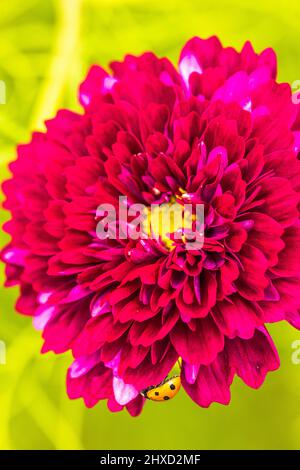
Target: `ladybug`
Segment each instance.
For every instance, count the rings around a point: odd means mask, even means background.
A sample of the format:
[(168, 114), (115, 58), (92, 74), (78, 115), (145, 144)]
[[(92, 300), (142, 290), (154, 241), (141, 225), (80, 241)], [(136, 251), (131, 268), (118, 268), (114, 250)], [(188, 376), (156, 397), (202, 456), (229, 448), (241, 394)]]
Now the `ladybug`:
[(142, 396), (150, 400), (159, 402), (166, 401), (175, 397), (179, 391), (181, 384), (181, 380), (179, 375), (176, 375), (170, 378), (167, 377), (164, 381), (159, 384), (155, 386), (151, 386), (144, 390), (140, 392)]

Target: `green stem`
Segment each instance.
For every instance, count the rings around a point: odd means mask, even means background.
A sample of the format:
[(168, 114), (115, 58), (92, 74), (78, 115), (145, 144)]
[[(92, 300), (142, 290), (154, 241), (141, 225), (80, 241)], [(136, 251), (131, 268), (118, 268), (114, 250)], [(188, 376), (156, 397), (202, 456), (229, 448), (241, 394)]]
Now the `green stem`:
[(57, 37), (51, 64), (40, 93), (37, 100), (37, 105), (33, 112), (33, 117), (31, 123), (31, 127), (35, 129), (44, 129), (44, 121), (55, 114), (60, 98), (66, 82), (74, 54), (78, 54), (78, 50), (77, 45), (80, 27), (80, 20), (81, 0), (56, 0), (56, 8), (59, 21)]

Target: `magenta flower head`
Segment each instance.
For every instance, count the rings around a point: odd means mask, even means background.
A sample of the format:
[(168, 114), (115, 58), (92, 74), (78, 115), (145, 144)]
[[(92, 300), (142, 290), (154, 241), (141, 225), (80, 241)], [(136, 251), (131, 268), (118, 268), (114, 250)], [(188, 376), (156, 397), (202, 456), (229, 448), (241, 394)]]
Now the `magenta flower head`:
[[(58, 354), (71, 349), (74, 359), (67, 374), (67, 388), (70, 398), (82, 397), (89, 408), (104, 399), (111, 411), (121, 411), (125, 406), (131, 415), (139, 415), (148, 396), (147, 390), (162, 383), (179, 359), (182, 375), (176, 381), (198, 405), (207, 408), (213, 401), (228, 405), (232, 380), (236, 374), (250, 387), (259, 388), (267, 373), (279, 368), (279, 358), (265, 324), (285, 320), (299, 329), (300, 249), (299, 201), (300, 187), (300, 164), (298, 160), (300, 140), (300, 107), (293, 103), (290, 86), (276, 83), (276, 56), (270, 48), (257, 55), (249, 42), (238, 52), (230, 47), (224, 49), (216, 36), (205, 40), (194, 38), (184, 45), (177, 69), (166, 59), (147, 52), (140, 57), (126, 56), (123, 62), (112, 62), (110, 74), (94, 65), (80, 88), (81, 115), (63, 109), (48, 123), (46, 133), (34, 133), (30, 144), (18, 146), (18, 158), (10, 167), (14, 177), (3, 184), (6, 197), (5, 207), (13, 216), (5, 227), (12, 240), (2, 251), (2, 259), (6, 264), (7, 286), (19, 284), (21, 292), (16, 307), (19, 312), (33, 317), (34, 326), (42, 331), (44, 342), (42, 352), (53, 351)], [(189, 243), (190, 234), (173, 221), (169, 229), (154, 224), (151, 217), (162, 203), (166, 207), (187, 205), (192, 231), (199, 234), (198, 244)], [(128, 236), (129, 229), (137, 228), (132, 206), (144, 208), (139, 229), (140, 236)], [(203, 209), (200, 223), (193, 213), (196, 205)]]

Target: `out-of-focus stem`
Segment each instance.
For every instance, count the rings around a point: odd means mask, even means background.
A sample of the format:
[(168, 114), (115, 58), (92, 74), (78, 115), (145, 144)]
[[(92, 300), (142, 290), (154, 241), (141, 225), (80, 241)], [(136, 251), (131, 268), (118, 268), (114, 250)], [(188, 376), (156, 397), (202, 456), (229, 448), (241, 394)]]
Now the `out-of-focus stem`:
[(32, 115), (31, 127), (35, 129), (44, 129), (44, 120), (54, 115), (63, 90), (74, 54), (78, 53), (77, 47), (80, 25), (80, 13), (82, 0), (56, 0), (56, 9), (58, 21), (58, 26), (57, 37), (52, 56), (52, 59), (39, 95), (38, 96), (35, 108)]

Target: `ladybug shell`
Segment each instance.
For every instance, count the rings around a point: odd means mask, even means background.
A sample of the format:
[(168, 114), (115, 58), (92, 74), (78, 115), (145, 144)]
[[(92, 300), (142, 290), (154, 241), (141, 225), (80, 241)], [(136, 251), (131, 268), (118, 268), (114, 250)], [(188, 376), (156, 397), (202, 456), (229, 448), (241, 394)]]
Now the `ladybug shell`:
[(145, 393), (145, 397), (153, 401), (165, 401), (173, 398), (178, 392), (181, 386), (181, 381), (180, 376), (175, 376), (169, 379), (168, 379), (163, 383), (162, 384), (157, 386), (150, 389)]

